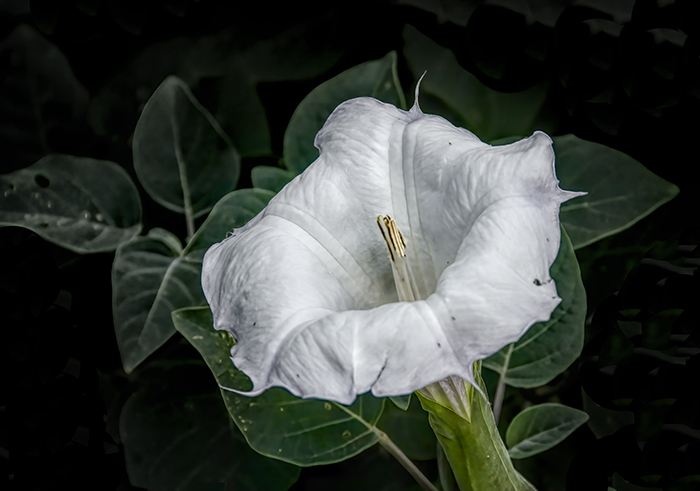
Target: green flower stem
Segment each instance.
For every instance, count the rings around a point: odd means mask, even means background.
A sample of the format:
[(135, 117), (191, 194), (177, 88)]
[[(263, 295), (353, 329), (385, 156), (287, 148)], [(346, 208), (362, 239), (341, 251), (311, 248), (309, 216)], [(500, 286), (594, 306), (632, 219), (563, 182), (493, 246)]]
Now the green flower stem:
[(389, 437), (387, 434), (380, 430), (375, 426), (367, 423), (364, 419), (358, 418), (356, 414), (350, 411), (344, 405), (336, 404), (336, 406), (352, 417), (358, 420), (377, 436), (379, 443), (408, 471), (425, 491), (439, 491), (432, 483), (415, 465)]
[(460, 491), (535, 491), (534, 487), (516, 471), (505, 446), (499, 435), (493, 413), (488, 401), (474, 389), (470, 388), (467, 402), (470, 408), (468, 420), (444, 404), (427, 397), (422, 391), (416, 392), (422, 406), (429, 414), (429, 421), (445, 453)]

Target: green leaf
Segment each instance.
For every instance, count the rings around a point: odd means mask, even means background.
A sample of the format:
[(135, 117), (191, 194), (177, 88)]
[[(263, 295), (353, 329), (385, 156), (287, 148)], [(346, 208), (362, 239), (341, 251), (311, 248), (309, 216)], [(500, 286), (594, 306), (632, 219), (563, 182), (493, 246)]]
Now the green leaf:
[(230, 420), (215, 385), (206, 383), (210, 375), (202, 363), (177, 362), (166, 367), (146, 368), (147, 376), (139, 375), (139, 388), (125, 403), (120, 414), (119, 426), (129, 480), (133, 486), (146, 489), (199, 491), (221, 483), (216, 489), (244, 489), (254, 491), (285, 491), (298, 479), (300, 471), (298, 467), (263, 457), (250, 448)]
[(411, 394), (404, 396), (390, 396), (389, 398), (395, 406), (399, 408), (404, 411), (407, 410), (411, 401)]
[[(252, 448), (264, 455), (302, 466), (316, 465), (339, 462), (358, 454), (378, 441), (375, 426), (384, 408), (385, 399), (377, 399), (368, 394), (359, 397), (353, 405), (347, 407), (335, 403), (310, 399), (306, 400), (297, 398), (281, 388), (274, 388), (255, 398), (241, 395), (222, 389), (222, 396), (232, 418), (243, 434)], [(208, 307), (181, 309), (172, 314), (176, 327), (200, 353), (213, 373), (220, 386), (245, 391), (251, 388), (250, 380), (234, 367), (230, 359), (230, 351), (234, 339), (226, 332), (218, 332), (213, 329), (212, 315)]]
[[(237, 59), (233, 59), (224, 63), (225, 71), (218, 84), (218, 97), (209, 104), (216, 119), (224, 130), (229, 135), (242, 156), (252, 156), (271, 155), (272, 149), (267, 114), (256, 89), (257, 81), (253, 77), (250, 68)], [(192, 53), (197, 57), (196, 45)]]
[(187, 245), (184, 251), (185, 254), (199, 250), (208, 249), (211, 245), (224, 239), (233, 229), (241, 227), (263, 210), (269, 201), (275, 194), (265, 189), (241, 189), (230, 193), (222, 198), (215, 206), (205, 221)]
[(428, 414), (421, 407), (420, 403), (416, 397), (411, 397), (406, 408), (396, 407), (392, 404), (387, 404), (380, 420), (377, 426), (386, 433), (397, 446), (412, 460), (431, 460), (436, 458), (436, 439), (428, 421)]
[(556, 403), (545, 403), (526, 408), (512, 420), (506, 432), (506, 440), (511, 458), (516, 459), (523, 459), (546, 451), (560, 443), (589, 419), (588, 413)]
[(517, 134), (529, 135), (536, 129), (548, 130), (536, 121), (546, 97), (546, 87), (541, 83), (525, 91), (514, 93), (505, 93), (496, 91), (485, 86), (474, 76), (461, 67), (452, 51), (437, 44), (411, 26), (405, 26), (403, 34), (405, 44), (404, 53), (413, 77), (417, 80), (426, 72), (420, 86), (419, 104), (425, 113), (441, 115), (457, 126), (461, 126), (476, 134), (481, 140), (488, 141)]
[(278, 168), (269, 166), (256, 166), (251, 171), (251, 179), (254, 187), (258, 188), (267, 189), (276, 193), (280, 191), (283, 187), (296, 176), (293, 172)]
[(570, 236), (575, 249), (581, 248), (603, 238), (617, 233), (631, 226), (677, 195), (679, 190), (676, 186), (655, 175), (630, 156), (600, 144), (585, 141), (571, 134), (553, 138), (556, 157), (557, 175), (563, 189), (578, 191), (587, 191), (587, 195), (570, 201), (562, 205), (560, 214), (561, 220)]
[(205, 300), (200, 284), (201, 262), (182, 255), (182, 248), (177, 237), (162, 229), (153, 229), (144, 237), (140, 237), (119, 247), (114, 260), (112, 273), (113, 291), (113, 312), (116, 335), (125, 372), (129, 373), (160, 346), (168, 340), (175, 331), (170, 318), (171, 312), (177, 308), (203, 304)]
[[(169, 75), (183, 75), (182, 65), (187, 59), (187, 52), (193, 48), (194, 41), (190, 38), (176, 37), (166, 41), (153, 43), (133, 55), (127, 63), (115, 65), (113, 74), (90, 99), (87, 114), (88, 123), (96, 134), (108, 138), (113, 142), (126, 143), (131, 137), (143, 107), (160, 83)], [(192, 79), (184, 77), (189, 84)]]
[[(638, 222), (628, 229), (617, 234), (600, 240), (584, 248), (575, 251), (580, 264), (582, 277), (587, 293), (588, 312), (592, 312), (599, 306), (602, 301), (620, 289), (628, 275), (639, 262), (654, 247), (664, 243), (660, 237), (660, 231), (666, 229), (665, 225), (674, 220), (682, 207), (681, 203), (670, 203)], [(661, 237), (666, 233), (662, 232)]]
[[(256, 43), (242, 52), (238, 43), (232, 46), (230, 39), (237, 36), (216, 34), (199, 42), (192, 50), (190, 65), (198, 64), (197, 68), (204, 69), (206, 78), (221, 74), (218, 95), (211, 107), (216, 119), (232, 138), (241, 154), (245, 156), (270, 155), (272, 151), (266, 111), (259, 97), (257, 87), (262, 82), (274, 82), (309, 79), (321, 76), (337, 62), (341, 53), (325, 43), (310, 43), (309, 39), (317, 39), (318, 31), (313, 24), (298, 26)], [(202, 56), (203, 51), (210, 53), (215, 51), (222, 56)], [(204, 67), (201, 63), (210, 65)]]
[(227, 231), (242, 226), (263, 209), (274, 194), (265, 190), (246, 189), (231, 192), (219, 201), (184, 250), (179, 239), (169, 232), (162, 229), (152, 229), (146, 237), (140, 237), (119, 247), (114, 260), (112, 273), (114, 326), (125, 372), (130, 372), (171, 337), (176, 332), (171, 317), (172, 311), (180, 308), (203, 305), (205, 301), (201, 286), (201, 268), (203, 255), (208, 247), (225, 238)]
[(507, 346), (484, 361), (484, 366), (498, 373), (505, 383), (514, 387), (531, 388), (546, 384), (573, 363), (580, 354), (583, 346), (585, 317), (586, 313), (586, 293), (581, 279), (579, 266), (570, 239), (563, 228), (559, 253), (550, 271), (552, 279), (556, 282), (557, 291), (562, 300), (552, 314), (549, 321), (535, 324), (515, 343)]
[(467, 389), (474, 394), (471, 398), (471, 420), (467, 421), (452, 410), (426, 397), (419, 391), (415, 393), (424, 409), (428, 412), (430, 425), (442, 447), (461, 491), (489, 491), (498, 490), (521, 491), (535, 491), (534, 487), (515, 470), (504, 444), (499, 435), (489, 402), (473, 389)]
[[(0, 44), (0, 57), (3, 61), (3, 86), (0, 92), (0, 145), (3, 153), (2, 158), (3, 169), (7, 171), (14, 170), (30, 165), (46, 155), (61, 149), (69, 148), (87, 152), (91, 145), (84, 123), (84, 114), (90, 95), (74, 74), (67, 57), (43, 35), (30, 25), (22, 23), (16, 27), (11, 23), (3, 33), (4, 38)], [(23, 19), (33, 24), (37, 20)]]
[(198, 103), (185, 83), (175, 76), (170, 76), (160, 85), (146, 105), (136, 126), (133, 145), (134, 167), (139, 180), (152, 198), (166, 208), (195, 218), (208, 212), (219, 199), (234, 189), (238, 179), (240, 168), (239, 156), (231, 141), (208, 111)]
[(0, 177), (0, 225), (14, 225), (30, 229), (48, 241), (78, 253), (90, 253), (114, 251), (120, 243), (128, 241), (141, 230), (141, 205), (137, 189), (127, 173), (115, 163), (67, 155), (54, 154), (45, 157), (33, 165)]
[(288, 169), (296, 174), (300, 173), (320, 155), (314, 145), (314, 138), (334, 109), (340, 104), (351, 98), (367, 96), (405, 108), (405, 99), (397, 76), (397, 53), (393, 51), (381, 59), (360, 64), (319, 85), (300, 103), (292, 116), (284, 136), (283, 150), (285, 163)]

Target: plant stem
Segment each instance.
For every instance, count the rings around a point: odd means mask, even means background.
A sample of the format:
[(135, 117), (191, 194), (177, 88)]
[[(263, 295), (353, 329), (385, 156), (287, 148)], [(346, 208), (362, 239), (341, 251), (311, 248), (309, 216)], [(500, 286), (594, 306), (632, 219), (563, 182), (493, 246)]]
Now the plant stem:
[(195, 232), (194, 219), (193, 214), (193, 210), (191, 204), (191, 200), (187, 200), (185, 207), (186, 230), (187, 232), (187, 243), (191, 240)]
[(497, 426), (499, 420), (504, 398), (506, 385), (505, 378), (505, 373), (510, 362), (510, 358), (514, 348), (514, 344), (510, 344), (506, 356), (505, 362), (503, 365), (504, 371), (499, 374), (496, 390), (495, 395), (494, 393), (493, 409), (494, 418)]
[(494, 397), (493, 408), (494, 418), (497, 424), (498, 424), (503, 402), (505, 392), (505, 388), (506, 384), (502, 375), (499, 375), (496, 390)]
[(398, 460), (401, 464), (414, 478), (425, 491), (439, 491), (388, 436), (387, 434), (375, 427), (374, 426), (373, 431), (378, 438), (380, 444), (393, 456)]
[(439, 491), (390, 438), (387, 434), (380, 430), (375, 426), (356, 414), (345, 406), (337, 403), (334, 403), (338, 408), (361, 423), (376, 435), (380, 444), (408, 471), (425, 491)]

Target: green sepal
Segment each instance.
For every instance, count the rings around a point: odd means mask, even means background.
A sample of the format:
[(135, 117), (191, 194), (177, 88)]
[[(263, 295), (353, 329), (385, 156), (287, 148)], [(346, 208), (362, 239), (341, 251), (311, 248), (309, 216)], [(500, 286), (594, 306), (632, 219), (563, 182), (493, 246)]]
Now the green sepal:
[[(447, 458), (460, 491), (535, 491), (535, 487), (516, 471), (507, 450), (498, 432), (490, 404), (479, 392), (472, 389), (470, 398), (471, 408), (470, 412), (471, 422), (444, 405), (427, 398), (419, 391), (415, 393), (424, 409), (428, 412), (430, 424)], [(475, 373), (477, 381), (485, 393), (485, 388), (479, 374)]]

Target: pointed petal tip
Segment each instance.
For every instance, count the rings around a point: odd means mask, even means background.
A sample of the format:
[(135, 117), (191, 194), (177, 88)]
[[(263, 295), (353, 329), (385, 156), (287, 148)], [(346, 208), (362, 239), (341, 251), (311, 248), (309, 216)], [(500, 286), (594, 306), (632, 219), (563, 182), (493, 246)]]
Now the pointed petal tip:
[(256, 397), (260, 395), (266, 391), (269, 388), (267, 387), (260, 389), (249, 391), (243, 391), (235, 389), (221, 385), (218, 386), (222, 390), (249, 397)]
[(581, 191), (572, 191), (564, 190), (560, 188), (560, 202), (563, 203), (572, 199), (579, 197), (585, 196), (589, 193)]
[(414, 96), (414, 103), (411, 109), (410, 110), (411, 113), (418, 113), (422, 114), (422, 112), (419, 105), (419, 93), (420, 85), (427, 72), (427, 70), (423, 72), (416, 85)]
[(546, 133), (543, 131), (539, 130), (535, 130), (532, 135), (528, 138), (542, 139), (546, 139), (548, 143), (552, 143), (553, 141), (551, 137)]

